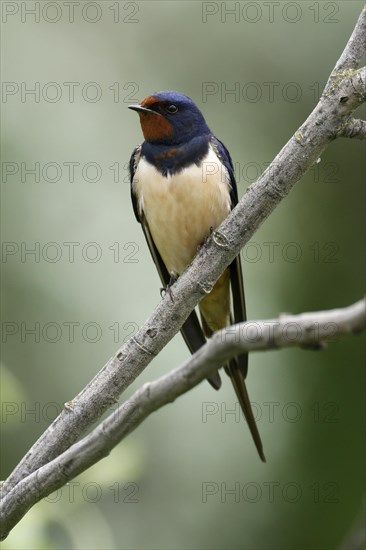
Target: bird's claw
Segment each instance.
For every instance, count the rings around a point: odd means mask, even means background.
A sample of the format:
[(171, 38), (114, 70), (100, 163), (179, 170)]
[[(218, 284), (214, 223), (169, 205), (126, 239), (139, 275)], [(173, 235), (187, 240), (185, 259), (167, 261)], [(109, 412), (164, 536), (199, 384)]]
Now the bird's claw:
[(172, 302), (174, 303), (173, 293), (172, 292), (171, 288), (178, 278), (172, 271), (170, 274), (170, 278), (169, 282), (166, 287), (167, 288), (160, 288), (160, 294), (162, 298), (164, 297), (166, 293), (168, 293)]
[[(210, 231), (209, 235), (206, 236), (202, 242), (202, 243), (199, 244), (197, 248), (197, 252), (198, 252), (202, 249), (205, 249), (209, 238), (210, 238), (214, 230), (214, 229), (211, 225), (210, 227)], [(207, 255), (207, 250), (206, 253)]]

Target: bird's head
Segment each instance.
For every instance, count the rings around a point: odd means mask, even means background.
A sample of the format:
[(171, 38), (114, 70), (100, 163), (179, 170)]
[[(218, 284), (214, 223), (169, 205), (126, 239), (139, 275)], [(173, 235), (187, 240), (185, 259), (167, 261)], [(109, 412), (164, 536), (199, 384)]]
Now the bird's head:
[(201, 112), (192, 100), (184, 94), (174, 91), (160, 91), (149, 96), (136, 105), (130, 105), (129, 108), (138, 112), (140, 119), (140, 123), (145, 140), (152, 143), (165, 144), (178, 144), (186, 142), (197, 136), (211, 133)]

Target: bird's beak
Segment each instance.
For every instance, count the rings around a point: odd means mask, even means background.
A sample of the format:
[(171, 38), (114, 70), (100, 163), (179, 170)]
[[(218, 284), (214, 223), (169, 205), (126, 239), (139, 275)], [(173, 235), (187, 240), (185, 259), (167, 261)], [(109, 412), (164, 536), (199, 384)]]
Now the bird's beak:
[(129, 105), (128, 108), (135, 111), (145, 113), (152, 113), (158, 115), (160, 114), (157, 112), (142, 106), (138, 104), (134, 105)]

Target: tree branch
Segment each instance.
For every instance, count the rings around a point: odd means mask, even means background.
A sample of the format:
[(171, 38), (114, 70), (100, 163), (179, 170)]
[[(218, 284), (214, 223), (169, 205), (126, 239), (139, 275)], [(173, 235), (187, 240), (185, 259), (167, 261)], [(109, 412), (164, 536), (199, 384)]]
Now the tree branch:
[(13, 490), (18, 494), (16, 486), (20, 481), (48, 463), (47, 470), (51, 474), (51, 461), (71, 446), (112, 404), (116, 403), (120, 395), (133, 381), (179, 330), (190, 313), (204, 295), (210, 291), (221, 274), (283, 198), (288, 194), (294, 185), (318, 158), (329, 143), (338, 136), (341, 129), (348, 124), (354, 111), (365, 99), (365, 87), (366, 73), (365, 68), (356, 70), (364, 49), (366, 11), (363, 10), (347, 45), (335, 67), (318, 104), (305, 122), (283, 148), (271, 164), (255, 183), (251, 185), (235, 209), (207, 241), (191, 264), (172, 287), (173, 303), (168, 292), (135, 336), (123, 345), (72, 402), (66, 404), (62, 412), (36, 442), (3, 485), (3, 494)]
[(53, 460), (40, 468), (21, 481), (2, 501), (3, 517), (1, 522), (0, 537), (2, 541), (16, 524), (34, 504), (54, 491), (109, 454), (115, 446), (138, 426), (153, 412), (174, 400), (201, 382), (233, 357), (240, 353), (299, 346), (316, 347), (329, 341), (334, 341), (343, 336), (359, 332), (366, 328), (366, 300), (362, 300), (346, 308), (292, 315), (282, 315), (277, 319), (253, 321), (235, 325), (218, 332), (196, 353), (180, 367), (137, 390), (131, 397), (89, 434)]
[(360, 119), (350, 118), (346, 125), (339, 131), (339, 136), (344, 137), (350, 138), (365, 139), (366, 137), (366, 121)]
[(353, 69), (353, 70), (357, 69), (366, 50), (366, 5), (364, 5), (354, 29), (348, 41), (329, 78), (325, 87), (325, 91), (334, 86), (334, 85), (343, 73)]

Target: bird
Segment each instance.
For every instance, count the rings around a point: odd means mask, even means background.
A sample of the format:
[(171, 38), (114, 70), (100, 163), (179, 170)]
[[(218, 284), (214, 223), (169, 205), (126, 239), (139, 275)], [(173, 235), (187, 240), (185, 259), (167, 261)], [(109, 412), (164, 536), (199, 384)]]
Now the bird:
[[(213, 133), (208, 126), (202, 113), (192, 99), (180, 92), (169, 90), (152, 93), (137, 104), (129, 105), (129, 109), (138, 112), (144, 141), (133, 150), (129, 165), (132, 205), (137, 220), (141, 225), (151, 254), (164, 288), (168, 289), (191, 262), (200, 247), (228, 215), (238, 202), (238, 193), (231, 156), (225, 146)], [(182, 326), (181, 333), (191, 353), (196, 352), (215, 332), (231, 324), (246, 321), (246, 308), (240, 255), (239, 254), (220, 277), (211, 290), (198, 304), (201, 323), (194, 309)], [(248, 354), (243, 354), (230, 360), (224, 367), (231, 381), (261, 460), (266, 461), (261, 440), (251, 406), (245, 382), (248, 369)], [(215, 389), (220, 389), (221, 378), (218, 372), (207, 379)], [(232, 305), (230, 298), (230, 287), (232, 296)]]

